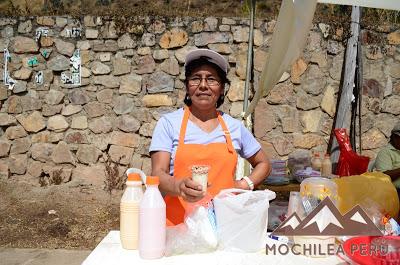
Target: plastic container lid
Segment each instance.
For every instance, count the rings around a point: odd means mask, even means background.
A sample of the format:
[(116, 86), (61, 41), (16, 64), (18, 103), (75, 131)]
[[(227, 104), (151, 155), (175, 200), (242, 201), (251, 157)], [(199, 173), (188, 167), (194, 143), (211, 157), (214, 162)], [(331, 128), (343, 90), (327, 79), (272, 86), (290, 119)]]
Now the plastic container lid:
[(321, 177), (311, 177), (303, 180), (300, 185), (300, 191), (302, 196), (307, 196), (311, 195), (315, 197), (317, 197), (321, 200), (328, 196), (332, 199), (335, 205), (337, 204), (337, 190), (338, 192), (337, 184), (333, 181), (329, 179)]
[(159, 182), (159, 177), (157, 176), (147, 176), (146, 180), (146, 184), (149, 185), (159, 185), (160, 181)]
[(301, 186), (303, 186), (307, 184), (314, 186), (326, 186), (330, 187), (334, 189), (337, 189), (337, 187), (336, 183), (326, 178), (320, 177), (311, 177), (302, 181)]
[(126, 180), (131, 181), (141, 181), (141, 178), (139, 174), (137, 173), (131, 173), (129, 174), (128, 175), (128, 179)]

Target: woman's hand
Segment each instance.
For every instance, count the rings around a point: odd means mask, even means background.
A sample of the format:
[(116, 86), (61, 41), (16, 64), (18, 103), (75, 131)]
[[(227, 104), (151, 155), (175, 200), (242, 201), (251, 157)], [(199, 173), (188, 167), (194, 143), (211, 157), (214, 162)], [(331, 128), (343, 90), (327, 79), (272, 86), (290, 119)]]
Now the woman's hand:
[(196, 182), (189, 178), (183, 178), (185, 179), (178, 180), (176, 181), (178, 193), (185, 201), (190, 202), (196, 202), (200, 200), (205, 196), (205, 192), (203, 191), (202, 190), (202, 186), (200, 185)]
[(249, 190), (250, 189), (247, 183), (244, 179), (240, 179), (242, 180), (236, 180), (235, 183), (234, 188), (242, 189), (247, 190)]

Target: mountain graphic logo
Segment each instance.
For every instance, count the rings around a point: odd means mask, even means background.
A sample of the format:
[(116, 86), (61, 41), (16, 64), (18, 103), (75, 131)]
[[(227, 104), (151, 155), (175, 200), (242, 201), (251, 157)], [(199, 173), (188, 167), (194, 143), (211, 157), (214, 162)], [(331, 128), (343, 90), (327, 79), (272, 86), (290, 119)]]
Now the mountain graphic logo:
[(372, 236), (383, 236), (382, 232), (375, 225), (362, 208), (358, 205), (356, 206), (344, 215), (341, 214), (328, 196), (302, 221), (295, 212), (291, 215), (272, 232), (272, 235), (282, 236), (359, 236), (363, 235)]

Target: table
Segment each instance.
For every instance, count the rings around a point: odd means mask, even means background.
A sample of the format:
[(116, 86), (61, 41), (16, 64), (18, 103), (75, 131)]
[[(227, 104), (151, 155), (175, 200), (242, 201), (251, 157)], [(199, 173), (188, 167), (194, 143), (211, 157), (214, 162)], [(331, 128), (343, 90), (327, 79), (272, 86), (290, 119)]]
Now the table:
[[(296, 256), (292, 254), (284, 255), (265, 255), (265, 251), (257, 253), (247, 253), (220, 251), (210, 252), (212, 253), (173, 256), (155, 260), (144, 260), (140, 258), (137, 250), (126, 250), (121, 247), (119, 235), (119, 231), (110, 231), (107, 235), (83, 262), (82, 265), (134, 265), (163, 265), (161, 264), (169, 265), (180, 264), (184, 265), (188, 264), (193, 265), (212, 265), (216, 264), (221, 265), (257, 265), (266, 264), (270, 265), (274, 264), (287, 265), (312, 264), (330, 265), (331, 264), (345, 264), (343, 260), (336, 256), (330, 256), (326, 258), (311, 258), (300, 255)], [(268, 238), (268, 243), (282, 244), (279, 242)]]
[(296, 182), (290, 182), (289, 184), (283, 185), (272, 185), (262, 184), (257, 187), (257, 190), (263, 190), (267, 189), (275, 192), (276, 194), (276, 200), (281, 201), (288, 201), (289, 199), (289, 195), (291, 191), (300, 191), (300, 184)]
[(300, 191), (300, 184), (298, 183), (290, 182), (289, 184), (283, 185), (268, 185), (264, 184), (259, 186), (257, 189), (268, 189), (275, 192), (285, 192), (296, 191)]

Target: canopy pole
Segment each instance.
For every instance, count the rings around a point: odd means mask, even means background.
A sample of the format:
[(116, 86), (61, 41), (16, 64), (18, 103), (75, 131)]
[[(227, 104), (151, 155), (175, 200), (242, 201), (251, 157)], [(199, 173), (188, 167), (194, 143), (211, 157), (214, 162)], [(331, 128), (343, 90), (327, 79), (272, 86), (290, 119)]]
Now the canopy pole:
[(256, 0), (251, 0), (250, 17), (250, 27), (249, 31), (248, 48), (247, 56), (246, 77), (244, 90), (244, 94), (243, 111), (244, 112), (247, 110), (248, 106), (248, 101), (250, 85), (250, 81), (252, 80), (252, 76), (253, 56), (253, 42), (254, 30), (255, 10)]
[[(362, 47), (361, 34), (360, 34), (358, 39), (357, 64), (358, 65), (357, 72), (357, 80), (359, 89), (358, 92), (359, 93), (358, 98), (358, 118), (359, 118), (358, 122), (359, 128), (359, 153), (361, 156), (362, 152), (362, 106), (363, 86), (363, 64), (362, 51)], [(361, 20), (362, 13), (362, 9), (360, 6), (360, 18)]]
[[(349, 130), (350, 126), (351, 104), (353, 96), (353, 91), (355, 79), (355, 75), (358, 40), (359, 39), (360, 23), (360, 9), (357, 5), (352, 7), (351, 22), (351, 36), (348, 40), (346, 50), (346, 56), (344, 62), (345, 66), (344, 67), (343, 83), (339, 100), (339, 104), (336, 113), (336, 118), (334, 128), (345, 128)], [(331, 160), (334, 167), (335, 168), (337, 164), (339, 157), (340, 152), (336, 138), (333, 135), (333, 139), (331, 149)]]
[[(253, 59), (253, 44), (254, 28), (255, 12), (256, 0), (250, 0), (251, 5), (250, 6), (250, 25), (248, 43), (247, 61), (246, 70), (246, 77), (244, 91), (244, 96), (242, 117), (242, 121), (247, 129), (252, 130), (252, 125), (251, 114), (244, 118), (244, 114), (248, 107), (249, 99), (249, 94), (250, 84), (252, 79)], [(236, 180), (240, 180), (245, 176), (249, 175), (251, 171), (251, 167), (248, 161), (240, 157), (239, 157), (237, 166), (236, 177), (235, 175)]]

